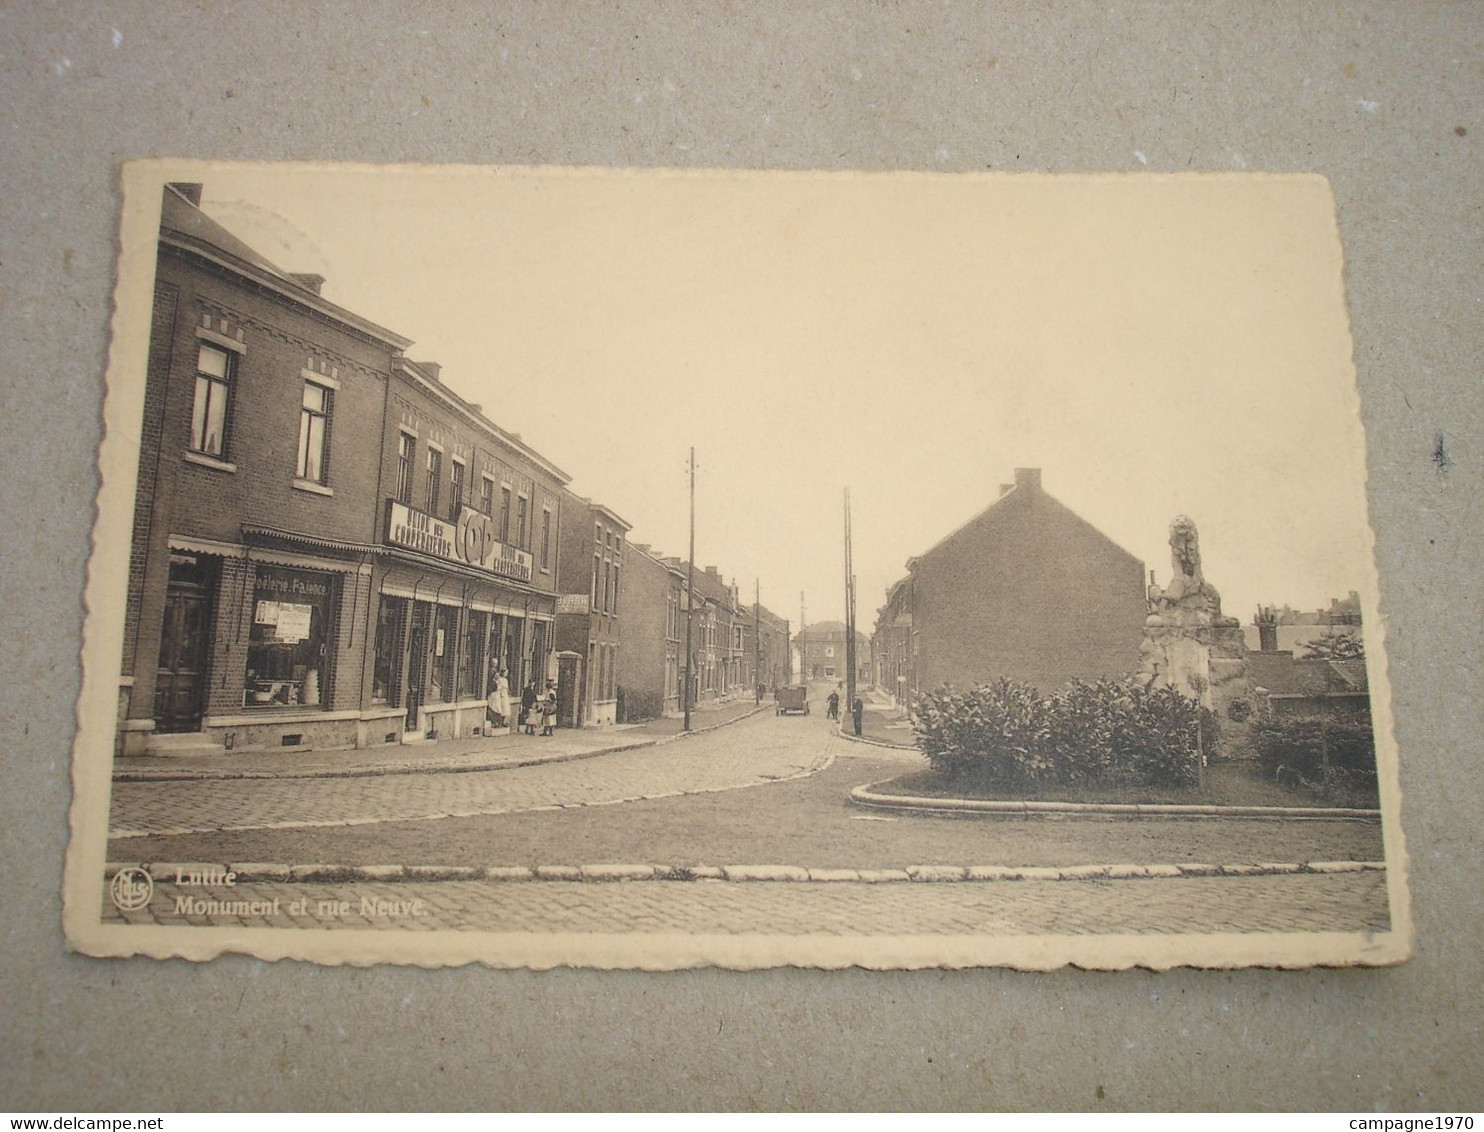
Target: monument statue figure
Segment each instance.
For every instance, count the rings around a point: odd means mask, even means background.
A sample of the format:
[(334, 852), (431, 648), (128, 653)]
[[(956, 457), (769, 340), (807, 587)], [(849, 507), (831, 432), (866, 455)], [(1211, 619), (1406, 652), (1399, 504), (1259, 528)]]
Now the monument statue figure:
[(1224, 710), (1227, 704), (1245, 694), (1246, 647), (1239, 621), (1222, 616), (1220, 594), (1204, 577), (1198, 530), (1189, 515), (1176, 515), (1169, 527), (1172, 579), (1162, 588), (1151, 581), (1149, 592), (1150, 613), (1146, 619), (1140, 648), (1142, 677), (1146, 686), (1167, 685), (1199, 700), (1205, 707)]
[(1203, 577), (1198, 531), (1194, 522), (1184, 514), (1175, 516), (1169, 527), (1172, 577), (1168, 587), (1150, 586), (1150, 599), (1154, 614), (1180, 623), (1193, 617), (1205, 623), (1214, 622), (1221, 618), (1220, 595)]

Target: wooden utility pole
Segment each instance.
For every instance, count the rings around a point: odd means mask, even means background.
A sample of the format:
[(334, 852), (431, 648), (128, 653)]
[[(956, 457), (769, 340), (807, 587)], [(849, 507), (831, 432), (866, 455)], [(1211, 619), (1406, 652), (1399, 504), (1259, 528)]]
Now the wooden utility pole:
[(844, 535), (846, 630), (845, 650), (847, 671), (846, 692), (846, 705), (848, 710), (853, 710), (856, 694), (856, 650), (854, 580), (852, 553), (852, 537), (850, 493), (848, 486), (844, 491)]
[(687, 589), (685, 678), (683, 694), (683, 730), (691, 731), (691, 715), (693, 692), (693, 626), (694, 606), (695, 524), (695, 482), (696, 478), (695, 451), (693, 445), (690, 449), (689, 470), (690, 517), (689, 550)]
[(762, 678), (760, 662), (760, 580), (755, 578), (754, 625), (754, 652), (753, 681), (755, 689), (755, 704), (761, 704)]
[[(805, 593), (801, 590), (800, 597), (801, 620), (799, 654), (799, 679), (801, 684), (807, 685), (808, 681), (806, 650), (803, 635), (807, 628)], [(790, 671), (792, 671), (792, 656), (790, 652)]]

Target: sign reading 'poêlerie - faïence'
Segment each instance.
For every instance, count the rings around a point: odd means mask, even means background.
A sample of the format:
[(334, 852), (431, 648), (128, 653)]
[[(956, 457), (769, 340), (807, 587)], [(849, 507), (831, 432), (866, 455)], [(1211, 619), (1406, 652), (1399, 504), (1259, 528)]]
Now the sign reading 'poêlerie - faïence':
[(456, 523), (441, 520), (392, 499), (389, 506), (385, 542), (464, 564), (502, 576), (528, 582), (533, 576), (533, 555), (496, 539), (493, 519), (481, 512), (467, 506), (463, 508)]

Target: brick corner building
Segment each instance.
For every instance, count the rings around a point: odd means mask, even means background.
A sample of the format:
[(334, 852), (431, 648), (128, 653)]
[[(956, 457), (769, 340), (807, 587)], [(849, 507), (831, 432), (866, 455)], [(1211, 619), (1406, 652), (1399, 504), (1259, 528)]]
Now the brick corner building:
[(118, 751), (126, 756), (351, 748), (484, 733), (486, 695), (497, 672), (515, 687), (554, 672), (550, 633), (556, 596), (555, 542), (566, 475), (445, 385), (436, 364), (408, 361), (409, 340), (331, 302), (322, 294), (323, 276), (281, 270), (201, 210), (201, 185), (168, 185), (163, 190), (119, 684)]

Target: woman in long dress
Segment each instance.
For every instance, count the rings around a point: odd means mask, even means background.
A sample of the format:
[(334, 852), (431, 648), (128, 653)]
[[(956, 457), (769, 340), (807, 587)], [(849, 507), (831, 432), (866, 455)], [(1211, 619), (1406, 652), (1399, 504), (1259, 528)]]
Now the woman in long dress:
[(553, 683), (548, 682), (548, 687), (539, 704), (541, 714), (542, 726), (541, 734), (545, 736), (554, 735), (554, 724), (557, 711), (557, 693)]
[(500, 728), (508, 728), (509, 722), (508, 718), (510, 707), (508, 685), (504, 672), (497, 669), (487, 703), (493, 726)]
[(538, 696), (534, 678), (524, 686), (521, 698), (521, 717), (518, 722), (522, 724), (527, 735), (536, 735), (536, 707)]

